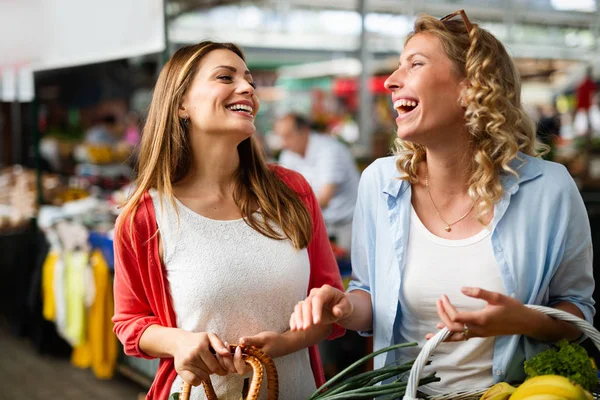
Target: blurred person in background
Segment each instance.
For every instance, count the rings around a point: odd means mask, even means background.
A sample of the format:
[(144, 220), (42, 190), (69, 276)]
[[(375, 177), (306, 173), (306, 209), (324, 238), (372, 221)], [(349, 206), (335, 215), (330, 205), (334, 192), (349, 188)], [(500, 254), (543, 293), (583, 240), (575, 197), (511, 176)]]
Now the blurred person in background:
[(117, 133), (118, 125), (116, 117), (110, 114), (99, 117), (94, 124), (85, 132), (85, 142), (92, 145), (113, 145), (117, 143), (119, 138)]
[(128, 145), (133, 148), (137, 148), (140, 142), (141, 137), (140, 130), (140, 123), (141, 123), (139, 115), (134, 111), (130, 111), (127, 115), (126, 120), (126, 124), (124, 138)]
[(587, 112), (592, 104), (593, 98), (595, 94), (597, 89), (596, 84), (593, 77), (593, 67), (589, 65), (586, 69), (586, 74), (584, 78), (581, 82), (576, 89), (576, 100), (577, 104), (576, 109), (579, 110), (583, 110)]
[(364, 171), (359, 188), (352, 253), (353, 278), (347, 293), (328, 287), (314, 290), (295, 310), (290, 320), (291, 330), (309, 330), (334, 321), (349, 329), (374, 335), (374, 351), (398, 342), (417, 342), (419, 347), (379, 356), (374, 361), (375, 369), (404, 357), (414, 358), (438, 329), (447, 327), (452, 334), (436, 350), (425, 375), (434, 371), (441, 380), (423, 389), (432, 394), (489, 388), (494, 382), (523, 382), (523, 362), (559, 339), (576, 340), (581, 334), (576, 327), (524, 306), (529, 303), (556, 308), (592, 322), (594, 314), (591, 231), (585, 207), (575, 183), (564, 166), (541, 159), (534, 125), (522, 106), (519, 73), (501, 42), (487, 31), (471, 23), (462, 9), (440, 20), (428, 15), (419, 16), (400, 56), (398, 68), (385, 82), (398, 115), (395, 156), (377, 160)]
[(560, 115), (555, 105), (546, 105), (538, 108), (538, 118), (536, 126), (536, 134), (538, 141), (550, 147), (550, 152), (543, 157), (552, 161), (554, 148), (556, 141), (560, 135), (561, 126)]
[[(239, 346), (256, 346), (272, 357), (278, 370), (281, 393), (292, 399), (305, 399), (325, 381), (316, 344), (327, 337), (334, 338), (344, 333), (341, 327), (324, 326), (307, 334), (289, 331), (289, 312), (311, 289), (326, 284), (342, 289), (342, 285), (318, 203), (307, 182), (300, 174), (278, 166), (268, 166), (255, 140), (255, 117), (259, 108), (252, 76), (248, 70), (242, 50), (233, 44), (203, 42), (178, 49), (162, 70), (156, 85), (139, 152), (139, 174), (134, 192), (126, 203), (115, 229), (115, 331), (128, 355), (161, 359), (148, 399), (168, 400), (169, 394), (180, 391), (183, 381), (196, 385), (210, 378), (220, 399), (239, 399), (250, 368), (244, 364)], [(205, 399), (204, 390), (193, 390), (192, 399)], [(238, 345), (232, 355), (228, 344)], [(265, 386), (259, 399), (267, 399)]]
[(280, 139), (282, 150), (279, 160), (281, 165), (300, 173), (308, 180), (314, 191), (321, 207), (329, 235), (338, 246), (346, 250), (350, 250), (352, 238), (352, 220), (356, 202), (359, 178), (360, 176), (354, 159), (349, 149), (335, 138), (331, 136), (311, 131), (308, 120), (298, 114), (292, 113), (279, 118), (274, 125), (274, 130)]

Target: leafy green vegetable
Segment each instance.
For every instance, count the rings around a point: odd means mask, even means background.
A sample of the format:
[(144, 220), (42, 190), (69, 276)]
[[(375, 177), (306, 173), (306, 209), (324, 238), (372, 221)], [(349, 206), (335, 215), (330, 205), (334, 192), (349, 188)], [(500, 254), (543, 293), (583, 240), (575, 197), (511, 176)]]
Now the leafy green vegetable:
[(578, 344), (570, 343), (566, 340), (562, 340), (557, 343), (556, 348), (552, 348), (544, 351), (524, 363), (524, 369), (529, 379), (535, 376), (552, 374), (566, 377), (589, 391), (593, 390), (597, 385), (597, 372), (592, 363), (585, 349)]
[[(416, 343), (400, 343), (376, 351), (365, 356), (348, 367), (329, 380), (312, 394), (309, 400), (338, 400), (361, 399), (369, 399), (379, 397), (385, 395), (393, 395), (388, 399), (400, 399), (404, 396), (407, 384), (406, 379), (414, 361), (411, 361), (400, 365), (395, 361), (383, 367), (371, 371), (367, 371), (354, 376), (348, 375), (354, 370), (367, 361), (380, 354), (405, 347), (416, 346)], [(419, 385), (424, 385), (433, 382), (440, 381), (433, 374), (419, 380)], [(390, 383), (382, 383), (382, 382), (395, 377), (399, 378)]]

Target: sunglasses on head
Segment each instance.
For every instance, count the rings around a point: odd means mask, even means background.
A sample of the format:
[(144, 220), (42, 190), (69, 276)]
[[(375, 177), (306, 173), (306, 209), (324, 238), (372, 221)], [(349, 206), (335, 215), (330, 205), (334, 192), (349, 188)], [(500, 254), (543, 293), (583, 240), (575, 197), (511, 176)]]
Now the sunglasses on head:
[(465, 12), (463, 9), (454, 12), (445, 16), (440, 19), (441, 22), (445, 22), (449, 21), (458, 16), (460, 16), (462, 19), (465, 25), (468, 34), (469, 33), (470, 33), (472, 29), (472, 25)]

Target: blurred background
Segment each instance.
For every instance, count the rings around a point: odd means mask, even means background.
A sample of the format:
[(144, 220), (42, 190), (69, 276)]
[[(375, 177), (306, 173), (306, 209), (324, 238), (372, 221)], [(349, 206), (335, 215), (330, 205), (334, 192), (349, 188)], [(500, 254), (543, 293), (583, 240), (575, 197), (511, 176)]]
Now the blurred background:
[[(0, 281), (0, 398), (51, 399), (91, 398), (136, 399), (146, 393), (158, 362), (125, 357), (112, 332), (112, 231), (119, 205), (126, 199), (129, 184), (134, 177), (136, 152), (157, 74), (176, 49), (206, 39), (235, 42), (243, 48), (262, 104), (257, 119), (258, 134), (270, 159), (277, 162), (282, 142), (274, 130), (275, 119), (292, 111), (307, 118), (313, 130), (335, 138), (350, 152), (359, 172), (376, 158), (388, 155), (395, 135), (395, 112), (382, 83), (397, 65), (399, 52), (417, 14), (424, 12), (440, 17), (462, 8), (475, 21), (501, 39), (515, 59), (523, 81), (522, 99), (538, 126), (538, 136), (553, 149), (547, 157), (566, 165), (578, 184), (588, 208), (595, 244), (600, 241), (600, 109), (596, 86), (600, 80), (600, 0), (242, 0), (0, 0)], [(322, 348), (328, 377), (370, 350), (369, 340), (350, 334)], [(347, 280), (350, 269), (348, 250), (331, 238), (343, 277)]]

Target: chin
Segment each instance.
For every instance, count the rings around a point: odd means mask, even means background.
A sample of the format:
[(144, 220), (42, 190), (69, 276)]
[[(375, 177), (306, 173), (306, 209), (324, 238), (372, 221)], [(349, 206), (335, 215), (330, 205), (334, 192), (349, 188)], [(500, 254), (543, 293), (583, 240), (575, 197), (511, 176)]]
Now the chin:
[(396, 133), (396, 137), (401, 140), (405, 141), (414, 142), (418, 142), (418, 138), (419, 136), (416, 132), (412, 131), (409, 131), (405, 129), (398, 128)]

